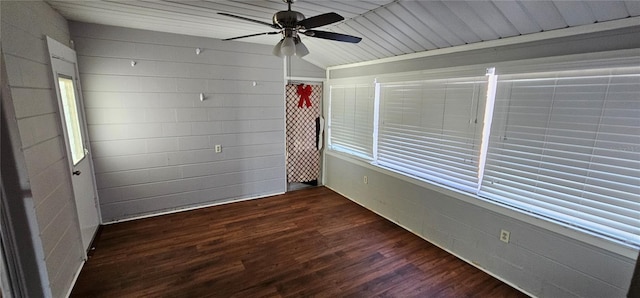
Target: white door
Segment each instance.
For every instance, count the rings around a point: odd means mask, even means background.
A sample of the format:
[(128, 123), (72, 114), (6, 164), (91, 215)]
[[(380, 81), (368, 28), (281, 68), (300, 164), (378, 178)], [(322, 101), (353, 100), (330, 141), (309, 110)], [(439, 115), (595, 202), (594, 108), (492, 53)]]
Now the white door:
[(67, 152), (70, 157), (69, 162), (70, 174), (72, 183), (82, 240), (85, 251), (88, 249), (100, 223), (95, 182), (95, 177), (87, 137), (86, 126), (76, 63), (77, 59), (75, 51), (52, 39), (47, 37), (51, 63), (58, 101)]

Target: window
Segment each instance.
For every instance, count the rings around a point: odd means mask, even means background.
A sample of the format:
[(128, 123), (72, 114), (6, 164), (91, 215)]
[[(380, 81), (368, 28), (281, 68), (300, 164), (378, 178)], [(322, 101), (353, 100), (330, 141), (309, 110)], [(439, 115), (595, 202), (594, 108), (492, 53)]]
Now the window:
[(476, 191), (478, 183), (478, 161), (481, 142), (484, 105), (486, 97), (487, 79), (482, 70), (482, 76), (470, 76), (458, 78), (434, 79), (417, 81), (384, 83), (380, 83), (380, 121), (378, 129), (378, 164), (415, 176), (470, 191)]
[(331, 149), (350, 153), (364, 158), (371, 159), (373, 155), (374, 100), (374, 86), (372, 82), (371, 84), (355, 84), (333, 85), (330, 88), (330, 106), (328, 126), (329, 132), (329, 145)]
[(447, 70), (419, 74), (378, 78), (376, 85), (337, 85), (331, 87), (330, 116), (332, 123), (329, 132), (331, 148), (371, 159), (372, 163), (412, 177), (445, 185), (554, 221), (577, 227), (587, 232), (640, 247), (640, 69), (637, 65), (637, 57), (629, 57), (556, 63), (522, 62), (503, 64), (481, 76), (478, 69), (451, 72)]
[(85, 152), (83, 138), (81, 133), (77, 102), (75, 94), (75, 89), (73, 80), (59, 75), (58, 80), (63, 106), (63, 110), (66, 129), (68, 135), (70, 147), (71, 147), (72, 161), (74, 166), (84, 158), (86, 153)]
[(640, 67), (630, 68), (612, 68), (503, 75), (498, 77), (493, 123), (480, 195), (495, 199), (532, 212), (546, 216), (630, 243), (640, 244)]

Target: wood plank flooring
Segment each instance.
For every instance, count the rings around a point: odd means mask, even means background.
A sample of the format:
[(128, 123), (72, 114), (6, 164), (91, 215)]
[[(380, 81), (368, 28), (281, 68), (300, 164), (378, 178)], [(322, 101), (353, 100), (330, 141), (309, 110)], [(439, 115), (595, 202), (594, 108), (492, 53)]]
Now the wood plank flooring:
[(95, 251), (82, 270), (71, 296), (76, 297), (298, 297), (302, 296), (335, 297), (528, 297), (518, 291), (379, 216), (324, 187), (294, 191), (283, 195), (207, 208), (105, 226), (98, 238)]

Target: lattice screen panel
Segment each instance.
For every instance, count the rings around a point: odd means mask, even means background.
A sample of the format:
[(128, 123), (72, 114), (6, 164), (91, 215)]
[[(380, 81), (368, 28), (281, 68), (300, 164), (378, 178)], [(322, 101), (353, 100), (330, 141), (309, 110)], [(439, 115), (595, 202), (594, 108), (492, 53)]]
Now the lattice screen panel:
[[(320, 116), (320, 105), (322, 93), (322, 85), (309, 85), (289, 84), (286, 86), (287, 140), (287, 176), (288, 182), (307, 182), (317, 180), (319, 176), (319, 167), (320, 153), (317, 147), (316, 119)], [(305, 93), (308, 94), (308, 101), (306, 100)], [(302, 98), (300, 93), (303, 93)]]

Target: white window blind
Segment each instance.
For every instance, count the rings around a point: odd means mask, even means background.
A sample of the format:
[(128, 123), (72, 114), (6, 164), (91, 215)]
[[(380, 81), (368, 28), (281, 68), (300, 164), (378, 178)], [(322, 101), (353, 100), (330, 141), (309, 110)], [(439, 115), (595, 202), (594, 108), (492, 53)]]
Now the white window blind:
[(592, 232), (637, 245), (640, 241), (640, 67), (624, 67), (502, 75), (498, 76), (493, 123), (480, 195), (495, 199), (537, 214), (587, 229)]
[[(455, 78), (434, 79), (398, 82), (380, 83), (380, 111), (378, 133), (378, 163), (383, 166), (418, 177), (434, 181), (469, 191), (476, 192), (478, 183), (478, 161), (481, 142), (483, 114), (488, 79), (483, 75), (477, 77), (478, 71), (474, 71), (475, 76), (459, 76)], [(479, 73), (484, 73), (483, 68)]]
[(368, 84), (352, 84), (330, 85), (330, 112), (328, 125), (329, 131), (329, 145), (331, 149), (350, 153), (364, 158), (371, 159), (373, 154), (374, 99), (374, 83)]

